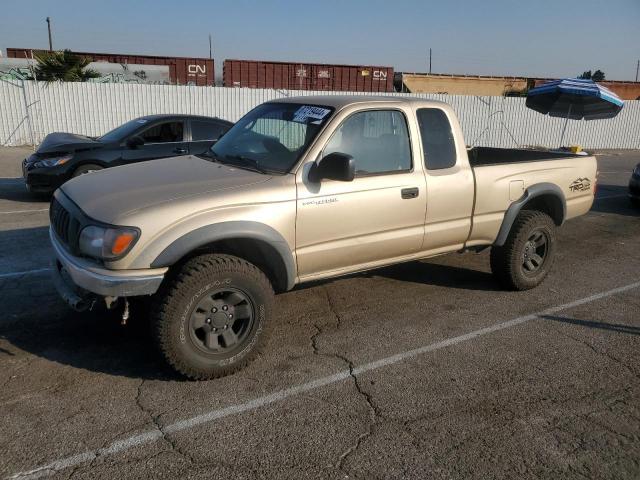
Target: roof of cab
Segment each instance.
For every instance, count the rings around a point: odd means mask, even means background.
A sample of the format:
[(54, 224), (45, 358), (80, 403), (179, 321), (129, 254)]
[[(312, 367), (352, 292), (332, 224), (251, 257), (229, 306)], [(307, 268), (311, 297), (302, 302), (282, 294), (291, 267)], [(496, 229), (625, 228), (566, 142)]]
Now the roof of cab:
[(442, 105), (442, 102), (418, 98), (395, 96), (369, 95), (315, 95), (311, 96), (306, 96), (290, 97), (271, 100), (267, 103), (296, 103), (331, 107), (339, 109), (349, 105), (361, 103), (402, 103), (411, 104), (418, 103), (424, 105), (425, 103)]

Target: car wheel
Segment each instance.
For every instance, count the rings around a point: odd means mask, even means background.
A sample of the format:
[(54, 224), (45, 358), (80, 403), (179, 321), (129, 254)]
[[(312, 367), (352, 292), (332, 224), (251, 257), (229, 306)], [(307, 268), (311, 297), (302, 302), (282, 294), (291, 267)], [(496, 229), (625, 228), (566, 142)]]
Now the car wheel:
[(544, 212), (523, 210), (517, 217), (503, 246), (496, 246), (492, 247), (490, 259), (492, 273), (503, 286), (512, 290), (526, 290), (537, 286), (545, 279), (553, 263), (555, 251), (555, 231), (556, 227), (552, 219)]
[(633, 207), (640, 208), (640, 199), (638, 198), (630, 197), (630, 201)]
[(255, 358), (266, 341), (266, 328), (274, 296), (272, 285), (263, 272), (254, 265), (240, 258), (228, 255), (204, 255), (193, 258), (184, 265), (170, 283), (157, 294), (159, 298), (153, 317), (153, 328), (159, 350), (169, 365), (184, 376), (195, 380), (216, 378), (228, 375), (242, 368)]
[(71, 178), (73, 178), (95, 171), (102, 170), (103, 168), (102, 166), (95, 164), (86, 164), (79, 166), (74, 172)]

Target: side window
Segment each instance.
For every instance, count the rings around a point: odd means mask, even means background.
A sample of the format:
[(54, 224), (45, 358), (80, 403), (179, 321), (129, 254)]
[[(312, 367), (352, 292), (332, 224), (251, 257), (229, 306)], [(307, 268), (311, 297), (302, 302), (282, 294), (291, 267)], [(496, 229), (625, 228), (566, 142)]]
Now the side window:
[(216, 122), (198, 121), (191, 121), (192, 141), (216, 140), (229, 128), (224, 125)]
[(335, 152), (351, 155), (354, 159), (356, 168), (356, 176), (361, 175), (387, 173), (410, 170), (412, 165), (410, 143), (407, 125), (404, 115), (400, 111), (390, 110), (376, 110), (359, 112), (347, 118), (334, 134), (324, 149), (324, 155)]
[(145, 143), (158, 143), (179, 142), (183, 141), (183, 122), (165, 122), (153, 126), (142, 132), (140, 136), (144, 139)]
[(441, 109), (433, 108), (417, 109), (417, 115), (422, 142), (426, 168), (430, 170), (444, 169), (455, 166), (457, 158), (454, 138), (450, 123), (445, 113)]

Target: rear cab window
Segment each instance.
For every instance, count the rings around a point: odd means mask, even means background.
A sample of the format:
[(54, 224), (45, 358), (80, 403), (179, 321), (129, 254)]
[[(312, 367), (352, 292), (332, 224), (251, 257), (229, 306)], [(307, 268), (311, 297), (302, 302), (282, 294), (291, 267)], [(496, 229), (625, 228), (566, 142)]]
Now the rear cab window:
[(417, 116), (422, 143), (425, 165), (428, 170), (438, 170), (450, 168), (456, 166), (457, 155), (453, 133), (449, 120), (445, 112), (438, 108), (422, 108), (417, 110)]

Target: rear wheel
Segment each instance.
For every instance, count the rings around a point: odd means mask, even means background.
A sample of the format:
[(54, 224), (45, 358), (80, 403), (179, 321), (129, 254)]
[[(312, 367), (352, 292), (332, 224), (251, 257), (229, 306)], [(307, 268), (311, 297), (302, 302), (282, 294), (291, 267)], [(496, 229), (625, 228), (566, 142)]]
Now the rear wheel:
[(102, 166), (95, 164), (86, 164), (79, 166), (74, 172), (72, 176), (72, 177), (76, 177), (95, 171), (102, 170), (103, 168)]
[(172, 282), (161, 292), (158, 307), (154, 314), (154, 328), (157, 344), (166, 361), (177, 371), (191, 379), (209, 379), (228, 375), (242, 368), (255, 358), (266, 340), (267, 317), (270, 313), (273, 297), (272, 285), (262, 271), (245, 260), (227, 255), (204, 255), (194, 258), (185, 264)]
[(523, 210), (517, 217), (503, 246), (493, 246), (491, 252), (491, 266), (492, 272), (496, 278), (504, 287), (514, 290), (525, 290), (535, 287), (541, 283), (547, 275), (553, 262), (555, 251), (555, 225), (552, 219), (544, 212)]

